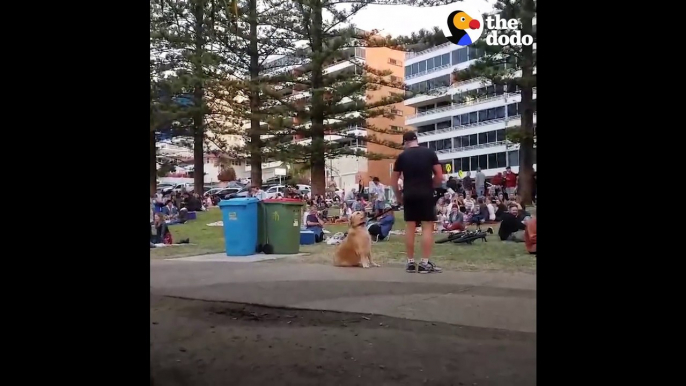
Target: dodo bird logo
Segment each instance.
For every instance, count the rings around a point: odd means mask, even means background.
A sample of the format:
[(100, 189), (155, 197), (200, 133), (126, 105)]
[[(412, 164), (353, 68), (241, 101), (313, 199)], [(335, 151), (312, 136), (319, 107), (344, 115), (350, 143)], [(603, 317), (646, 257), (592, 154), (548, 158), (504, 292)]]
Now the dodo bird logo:
[(446, 25), (442, 29), (448, 41), (459, 46), (467, 46), (478, 40), (482, 34), (484, 22), (481, 13), (476, 10), (466, 10), (462, 9), (451, 12), (448, 17)]

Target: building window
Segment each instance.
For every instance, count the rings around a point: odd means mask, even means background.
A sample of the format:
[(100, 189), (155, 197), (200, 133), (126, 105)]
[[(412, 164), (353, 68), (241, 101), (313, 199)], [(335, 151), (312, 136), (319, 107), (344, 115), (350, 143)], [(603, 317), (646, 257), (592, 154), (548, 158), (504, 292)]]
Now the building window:
[(497, 142), (496, 141), (496, 131), (490, 131), (485, 134), (487, 134), (487, 138), (486, 142), (489, 143)]
[(431, 124), (432, 125), (427, 125), (419, 126), (417, 129), (418, 133), (421, 133), (433, 131), (435, 130), (435, 125)]
[(478, 114), (479, 122), (482, 122), (487, 121), (487, 110), (480, 110), (482, 111), (478, 111)]
[(488, 167), (487, 159), (487, 155), (485, 154), (478, 156), (479, 167), (482, 169), (487, 169)]
[(501, 153), (496, 153), (496, 157), (497, 167), (499, 168), (503, 168), (507, 166), (507, 160), (506, 153), (504, 152), (499, 152)]
[(402, 63), (399, 62), (395, 59), (389, 58), (388, 61), (389, 64), (398, 66), (402, 66)]
[(501, 130), (496, 130), (496, 140), (497, 142), (504, 141), (506, 138), (506, 130), (504, 129), (499, 129)]
[(470, 158), (468, 157), (463, 157), (461, 160), (461, 169), (459, 170), (468, 171), (470, 170)]
[(390, 78), (391, 81), (394, 82), (398, 80), (398, 77), (397, 77), (393, 75), (391, 75)]
[(438, 122), (436, 125), (436, 130), (444, 129), (447, 128), (451, 127), (451, 122), (449, 121), (441, 121), (443, 122)]
[(518, 115), (517, 107), (517, 103), (507, 104), (507, 116), (509, 117)]
[(488, 161), (488, 168), (495, 168), (497, 167), (497, 163), (496, 154), (494, 153), (487, 155)]
[(391, 130), (399, 133), (404, 132), (404, 129), (402, 127), (398, 126), (390, 126), (390, 128)]
[(470, 161), (470, 171), (476, 171), (476, 170), (478, 166), (478, 156), (471, 156)]
[(486, 144), (487, 142), (487, 132), (483, 132), (478, 134), (478, 143), (481, 144)]
[(403, 112), (401, 110), (393, 109), (392, 108), (391, 113), (400, 116), (404, 115), (403, 114)]
[(517, 150), (513, 151), (508, 152), (508, 156), (509, 166), (518, 166), (519, 164), (519, 151)]

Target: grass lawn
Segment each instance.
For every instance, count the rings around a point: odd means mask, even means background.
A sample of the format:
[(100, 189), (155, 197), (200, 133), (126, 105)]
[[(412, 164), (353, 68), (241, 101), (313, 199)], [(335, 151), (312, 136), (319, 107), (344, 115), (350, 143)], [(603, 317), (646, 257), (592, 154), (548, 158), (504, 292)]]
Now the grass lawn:
[[(432, 260), (439, 265), (449, 269), (470, 271), (485, 270), (536, 272), (536, 258), (527, 253), (523, 243), (502, 242), (495, 234), (488, 237), (488, 242), (475, 241), (472, 245), (446, 243), (442, 244), (434, 244)], [(151, 258), (156, 259), (224, 252), (223, 227), (209, 227), (207, 224), (221, 220), (221, 212), (217, 208), (206, 212), (199, 212), (197, 219), (184, 224), (171, 226), (170, 229), (175, 240), (190, 238), (191, 245), (150, 249)], [(391, 235), (390, 240), (377, 243), (373, 245), (374, 260), (382, 264), (402, 264), (406, 259), (403, 235)], [(331, 264), (334, 247), (320, 243), (301, 247), (300, 251), (309, 255), (280, 260), (277, 262), (301, 262)], [(402, 218), (402, 212), (396, 212), (395, 230), (404, 229), (405, 224)], [(346, 231), (347, 225), (329, 225), (325, 228), (333, 233)], [(416, 235), (415, 258), (420, 258), (420, 235)], [(444, 238), (446, 234), (435, 234), (434, 238)], [(497, 234), (497, 226), (493, 229)]]

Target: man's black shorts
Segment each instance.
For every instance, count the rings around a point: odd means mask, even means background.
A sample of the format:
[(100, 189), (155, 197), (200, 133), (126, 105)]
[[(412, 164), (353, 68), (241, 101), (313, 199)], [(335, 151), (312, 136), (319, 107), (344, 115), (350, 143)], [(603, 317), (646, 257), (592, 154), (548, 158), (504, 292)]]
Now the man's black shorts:
[(430, 196), (426, 197), (408, 197), (404, 199), (404, 220), (418, 222), (436, 221), (435, 200)]

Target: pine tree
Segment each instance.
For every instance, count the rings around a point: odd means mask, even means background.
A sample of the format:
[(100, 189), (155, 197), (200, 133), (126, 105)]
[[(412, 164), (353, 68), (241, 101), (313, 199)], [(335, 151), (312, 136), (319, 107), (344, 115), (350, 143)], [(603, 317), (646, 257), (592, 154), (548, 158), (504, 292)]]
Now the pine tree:
[[(521, 125), (516, 127), (508, 128), (507, 137), (509, 141), (519, 144), (519, 179), (518, 194), (521, 198), (523, 203), (530, 204), (532, 200), (534, 152), (535, 144), (535, 125), (533, 121), (533, 117), (536, 110), (536, 100), (532, 98), (536, 87), (536, 75), (534, 71), (536, 64), (536, 52), (533, 45), (519, 45), (493, 46), (486, 44), (485, 36), (490, 32), (485, 25), (483, 36), (474, 45), (477, 49), (484, 50), (485, 55), (474, 64), (463, 71), (453, 74), (459, 79), (467, 79), (482, 78), (487, 83), (495, 85), (505, 85), (508, 89), (517, 88), (522, 96), (519, 109), (521, 117)], [(536, 43), (536, 32), (532, 22), (536, 15), (536, 0), (497, 0), (494, 5), (495, 11), (504, 19), (519, 19), (519, 30), (522, 36), (531, 35)], [(516, 30), (498, 30), (498, 35), (512, 36)]]
[(189, 124), (194, 156), (194, 184), (200, 190), (204, 183), (204, 144), (206, 124), (205, 119), (211, 111), (206, 102), (206, 88), (217, 72), (217, 55), (211, 50), (212, 36), (214, 29), (214, 14), (219, 0), (151, 0), (151, 58), (161, 70), (155, 80), (158, 86), (168, 94), (166, 98), (160, 98), (156, 104), (159, 116), (172, 111), (174, 113), (166, 116), (178, 125)]
[[(369, 4), (440, 5), (454, 1), (382, 0), (364, 0), (354, 1), (332, 0), (293, 0), (288, 17), (293, 21), (290, 26), (282, 26), (307, 43), (306, 48), (293, 54), (295, 60), (307, 62), (291, 73), (271, 77), (273, 81), (277, 81), (299, 90), (309, 90), (310, 97), (308, 102), (283, 98), (276, 90), (265, 90), (270, 97), (280, 102), (267, 111), (269, 127), (279, 134), (269, 145), (269, 154), (281, 160), (308, 165), (310, 169), (313, 194), (325, 194), (325, 160), (347, 155), (362, 156), (372, 159), (377, 159), (387, 156), (344, 147), (335, 142), (327, 141), (325, 136), (332, 135), (356, 139), (353, 134), (348, 134), (350, 127), (364, 126), (368, 129), (365, 141), (379, 144), (398, 150), (401, 145), (384, 138), (384, 134), (400, 134), (389, 128), (375, 127), (366, 120), (380, 115), (392, 119), (397, 116), (394, 105), (406, 99), (401, 78), (393, 80), (390, 70), (382, 71), (363, 64), (354, 57), (347, 57), (351, 50), (381, 46), (375, 41), (384, 39), (372, 33), (365, 33), (351, 26), (344, 27), (351, 17)], [(340, 71), (332, 75), (326, 73), (326, 67), (339, 60), (346, 60), (355, 63), (351, 72)], [(389, 91), (388, 95), (374, 100), (365, 100), (366, 91)], [(302, 141), (278, 141), (279, 137), (298, 136)], [(325, 12), (333, 17), (324, 19)], [(405, 125), (400, 120), (398, 126)]]
[[(265, 74), (274, 68), (267, 67), (266, 61), (270, 56), (287, 54), (293, 50), (294, 37), (292, 33), (281, 27), (291, 21), (284, 17), (288, 2), (280, 4), (268, 4), (262, 0), (225, 0), (216, 17), (215, 43), (224, 71), (218, 75), (220, 79), (212, 103), (220, 108), (215, 109), (217, 119), (213, 122), (209, 138), (219, 149), (236, 155), (249, 153), (252, 181), (262, 181), (262, 163), (265, 159), (263, 138), (267, 133), (265, 110), (275, 103), (264, 90), (275, 86)], [(222, 140), (226, 135), (244, 136), (246, 148), (231, 148)]]

